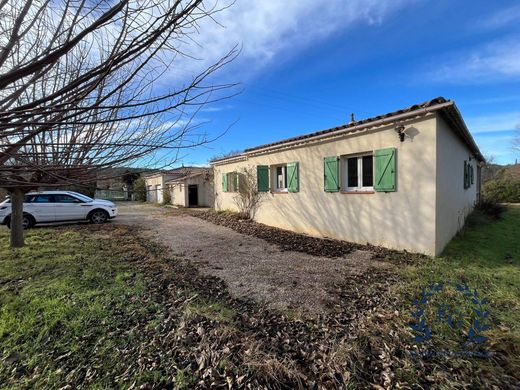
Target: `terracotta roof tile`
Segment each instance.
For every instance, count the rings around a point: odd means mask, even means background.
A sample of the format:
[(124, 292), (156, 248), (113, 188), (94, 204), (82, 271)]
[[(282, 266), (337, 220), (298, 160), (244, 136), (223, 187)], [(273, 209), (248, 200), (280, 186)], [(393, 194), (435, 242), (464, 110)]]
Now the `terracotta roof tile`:
[(212, 171), (212, 169), (211, 168), (203, 167), (192, 167), (196, 169), (189, 170), (185, 170), (177, 173), (172, 174), (175, 175), (166, 182), (168, 183), (186, 179), (201, 175), (211, 175)]

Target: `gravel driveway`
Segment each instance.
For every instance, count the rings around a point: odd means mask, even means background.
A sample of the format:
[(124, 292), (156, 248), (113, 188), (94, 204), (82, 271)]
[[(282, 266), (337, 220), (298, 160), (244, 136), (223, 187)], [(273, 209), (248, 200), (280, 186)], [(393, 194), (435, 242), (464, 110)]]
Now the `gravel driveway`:
[(272, 307), (302, 311), (311, 314), (323, 313), (326, 309), (327, 305), (336, 301), (330, 292), (333, 284), (340, 284), (348, 274), (358, 274), (368, 272), (375, 267), (391, 267), (392, 265), (379, 261), (373, 261), (371, 252), (358, 250), (342, 258), (335, 259), (313, 256), (299, 252), (282, 251), (276, 246), (258, 238), (244, 235), (225, 227), (212, 224), (201, 219), (178, 212), (174, 214), (163, 208), (140, 203), (119, 204), (120, 215), (112, 223), (141, 227), (141, 234), (145, 237), (171, 248), (171, 253), (190, 260), (204, 273), (216, 276), (226, 281), (231, 292), (237, 296), (251, 298), (268, 304)]

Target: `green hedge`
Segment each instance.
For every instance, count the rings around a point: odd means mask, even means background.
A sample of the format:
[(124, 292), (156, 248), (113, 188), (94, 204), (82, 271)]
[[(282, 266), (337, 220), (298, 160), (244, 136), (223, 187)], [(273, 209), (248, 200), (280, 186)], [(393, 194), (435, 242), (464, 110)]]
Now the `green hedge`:
[(492, 180), (484, 184), (483, 189), (483, 195), (484, 199), (497, 202), (520, 203), (520, 180), (508, 179), (504, 179), (500, 180)]

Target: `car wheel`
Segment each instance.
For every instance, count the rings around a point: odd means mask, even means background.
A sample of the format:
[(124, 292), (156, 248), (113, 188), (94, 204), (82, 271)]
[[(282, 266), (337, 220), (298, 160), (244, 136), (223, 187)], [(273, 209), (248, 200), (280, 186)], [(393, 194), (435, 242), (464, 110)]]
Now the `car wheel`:
[[(34, 219), (30, 216), (28, 215), (24, 215), (22, 221), (22, 226), (24, 230), (27, 230), (33, 227), (35, 223)], [(6, 221), (6, 225), (9, 230), (11, 227), (11, 220), (10, 218)]]
[(24, 230), (26, 230), (32, 228), (34, 224), (34, 220), (29, 216), (25, 215), (23, 216), (22, 225)]
[(94, 224), (100, 224), (104, 223), (108, 220), (109, 216), (107, 212), (103, 210), (95, 210), (97, 211), (92, 212), (90, 216), (90, 221)]

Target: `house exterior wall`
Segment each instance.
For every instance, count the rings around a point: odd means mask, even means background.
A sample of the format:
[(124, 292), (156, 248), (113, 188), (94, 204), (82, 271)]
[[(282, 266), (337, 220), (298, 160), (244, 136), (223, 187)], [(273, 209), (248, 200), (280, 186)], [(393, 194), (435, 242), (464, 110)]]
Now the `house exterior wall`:
[[(473, 209), (479, 192), (477, 174), (478, 162), (467, 147), (454, 133), (440, 116), (437, 122), (437, 162), (436, 167), (437, 173), (436, 210), (436, 254), (441, 253), (444, 248), (455, 234), (463, 227), (466, 218)], [(474, 168), (474, 183), (468, 188), (464, 189), (464, 160)]]
[(186, 194), (184, 182), (180, 181), (179, 182), (169, 183), (169, 187), (171, 196), (171, 203), (174, 205), (185, 207), (187, 204), (187, 196)]
[(171, 179), (173, 177), (170, 175), (152, 175), (154, 176), (145, 177), (145, 183), (147, 191), (147, 202), (156, 203), (163, 203), (164, 196), (163, 192), (165, 188), (165, 182)]
[(214, 182), (212, 177), (208, 180), (205, 179), (203, 174), (195, 177), (186, 180), (185, 193), (185, 204), (188, 205), (188, 185), (198, 185), (198, 205), (204, 207), (214, 207)]
[(172, 204), (184, 207), (189, 207), (188, 194), (188, 185), (198, 185), (198, 205), (204, 207), (214, 207), (214, 191), (213, 176), (208, 181), (202, 174), (197, 176), (176, 182), (169, 183)]
[[(237, 194), (222, 191), (222, 174), (240, 170), (246, 166), (269, 165), (292, 162), (299, 162), (299, 193), (265, 193), (255, 218), (258, 222), (319, 237), (328, 237), (365, 244), (365, 243), (435, 255), (437, 248), (435, 240), (436, 196), (436, 139), (437, 123), (435, 114), (430, 114), (419, 119), (403, 122), (412, 136), (401, 143), (395, 131), (395, 124), (357, 133), (310, 143), (268, 153), (247, 156), (247, 160), (233, 163), (218, 162), (214, 164), (215, 189), (215, 209), (220, 210), (237, 210), (233, 199)], [(392, 147), (397, 149), (397, 192), (358, 194), (329, 193), (324, 191), (323, 158), (329, 156), (353, 155)]]
[(162, 183), (162, 179), (161, 176), (157, 175), (156, 176), (150, 177), (145, 177), (145, 183), (147, 192), (146, 195), (147, 202), (156, 203), (157, 203), (157, 196), (156, 187), (157, 185)]

